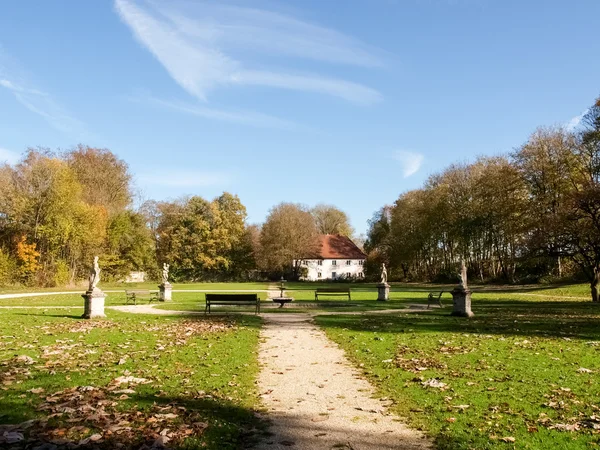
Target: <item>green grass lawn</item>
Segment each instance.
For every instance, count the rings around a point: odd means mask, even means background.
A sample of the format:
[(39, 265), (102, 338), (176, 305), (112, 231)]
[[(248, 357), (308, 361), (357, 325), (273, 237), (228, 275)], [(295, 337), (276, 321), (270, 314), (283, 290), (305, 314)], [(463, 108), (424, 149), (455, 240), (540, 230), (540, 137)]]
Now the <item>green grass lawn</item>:
[[(173, 289), (180, 290), (266, 290), (270, 283), (252, 282), (245, 282), (207, 283), (172, 283)], [(27, 292), (65, 292), (70, 291), (83, 293), (87, 288), (87, 284), (83, 284), (76, 287), (33, 288), (29, 287), (20, 287), (0, 288), (0, 294), (5, 294)], [(103, 291), (133, 289), (143, 289), (158, 290), (158, 282), (131, 283), (101, 282), (99, 286)]]
[[(333, 315), (317, 317), (317, 321), (378, 388), (380, 396), (391, 399), (396, 412), (434, 437), (439, 449), (553, 448), (584, 449), (600, 447), (600, 307), (588, 301), (586, 284), (565, 286), (473, 286), (473, 310), (477, 316), (470, 320), (450, 317), (451, 295), (444, 295), (445, 309), (370, 316)], [(24, 433), (50, 440), (67, 439), (78, 442), (100, 434), (99, 447), (110, 448), (120, 442), (132, 447), (166, 438), (174, 448), (234, 448), (261, 426), (251, 413), (257, 404), (254, 382), (257, 371), (256, 352), (260, 319), (250, 315), (169, 317), (122, 314), (108, 308), (106, 320), (80, 321), (83, 300), (76, 294), (0, 300), (0, 306), (18, 305), (43, 307), (38, 309), (0, 309), (0, 423), (19, 423), (33, 418), (41, 420)], [(280, 310), (263, 309), (270, 312), (368, 311), (409, 308), (415, 304), (426, 305), (428, 292), (438, 289), (451, 290), (449, 285), (393, 285), (390, 302), (377, 302), (375, 285), (351, 283), (352, 303), (342, 298), (323, 300), (314, 308), (314, 283), (288, 283), (288, 294), (296, 301)], [(157, 305), (163, 309), (204, 311), (203, 292), (173, 292), (173, 302)], [(107, 306), (125, 304), (123, 291), (107, 294)], [(226, 283), (219, 286), (224, 293), (247, 288), (248, 284)], [(212, 284), (190, 285), (189, 289), (216, 288)], [(229, 311), (254, 311), (250, 308), (233, 308)], [(267, 305), (267, 294), (260, 292), (259, 296)]]
[[(23, 433), (31, 448), (35, 442), (69, 442), (94, 444), (98, 448), (138, 448), (144, 444), (151, 446), (159, 440), (170, 448), (195, 448), (234, 449), (251, 440), (262, 427), (253, 414), (258, 399), (254, 384), (258, 370), (257, 349), (260, 319), (253, 317), (218, 318), (130, 315), (107, 310), (107, 320), (81, 321), (82, 307), (44, 310), (36, 309), (0, 310), (0, 424), (27, 423), (15, 431), (0, 425), (0, 437), (6, 431)], [(36, 420), (27, 427), (28, 420)]]
[(550, 449), (588, 449), (600, 446), (600, 307), (590, 302), (544, 300), (538, 297), (489, 292), (474, 294), (473, 307), (476, 316), (470, 320), (448, 316), (450, 309), (388, 316), (318, 316), (316, 321), (378, 387), (378, 394), (393, 400), (393, 409), (414, 426), (424, 429), (433, 436), (439, 449), (500, 449), (505, 448)]

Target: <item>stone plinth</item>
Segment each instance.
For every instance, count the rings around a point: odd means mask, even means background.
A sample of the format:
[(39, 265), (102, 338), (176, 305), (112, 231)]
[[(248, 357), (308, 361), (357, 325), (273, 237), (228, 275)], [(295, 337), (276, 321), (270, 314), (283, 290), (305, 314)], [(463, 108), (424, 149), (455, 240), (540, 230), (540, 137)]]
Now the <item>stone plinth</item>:
[(469, 317), (475, 316), (471, 310), (471, 291), (462, 287), (455, 287), (451, 292), (453, 299), (453, 310), (451, 314), (452, 316)]
[(172, 285), (168, 282), (158, 285), (159, 289), (159, 300), (165, 302), (171, 302), (172, 300)]
[(85, 294), (81, 295), (84, 299), (84, 313), (81, 317), (87, 319), (98, 318), (102, 318), (106, 317), (104, 313), (105, 300), (106, 296), (100, 289), (96, 288), (91, 291), (87, 290)]
[(377, 285), (378, 291), (378, 296), (377, 300), (380, 301), (388, 301), (389, 299), (390, 285), (386, 283), (380, 283)]

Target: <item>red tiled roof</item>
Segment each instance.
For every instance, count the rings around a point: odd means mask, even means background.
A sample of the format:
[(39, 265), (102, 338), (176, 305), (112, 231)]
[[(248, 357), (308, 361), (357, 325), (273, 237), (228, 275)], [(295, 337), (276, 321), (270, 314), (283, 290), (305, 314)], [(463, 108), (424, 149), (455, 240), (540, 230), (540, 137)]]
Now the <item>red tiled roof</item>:
[(352, 240), (345, 236), (339, 235), (328, 235), (320, 235), (320, 249), (318, 258), (327, 259), (366, 259), (366, 255), (356, 246)]

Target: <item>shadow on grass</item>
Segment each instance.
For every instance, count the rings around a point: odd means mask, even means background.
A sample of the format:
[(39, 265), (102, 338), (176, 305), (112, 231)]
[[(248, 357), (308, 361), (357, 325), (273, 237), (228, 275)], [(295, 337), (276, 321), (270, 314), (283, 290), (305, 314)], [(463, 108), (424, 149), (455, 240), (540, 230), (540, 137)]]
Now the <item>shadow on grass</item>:
[[(260, 441), (266, 432), (267, 422), (259, 418), (253, 410), (226, 400), (211, 397), (195, 398), (180, 396), (133, 395), (126, 401), (121, 402), (116, 410), (106, 410), (92, 399), (89, 403), (66, 401), (55, 409), (65, 413), (42, 414), (31, 404), (18, 403), (16, 399), (0, 398), (0, 411), (11, 411), (9, 422), (23, 424), (14, 428), (1, 424), (0, 429), (23, 434), (24, 439), (8, 447), (12, 449), (45, 448), (113, 449), (166, 448), (161, 445), (156, 446), (161, 430), (168, 429), (175, 434), (166, 447), (174, 449), (213, 449), (217, 450), (248, 448)], [(84, 438), (92, 433), (103, 436), (98, 441), (77, 445)], [(173, 414), (175, 418), (167, 421), (155, 419), (165, 412)], [(69, 434), (74, 427), (88, 429), (86, 434)], [(70, 408), (79, 406), (88, 410), (87, 415), (79, 414)], [(188, 435), (177, 432), (182, 426), (188, 430)], [(125, 429), (121, 433), (107, 431), (118, 428)], [(117, 399), (117, 395), (107, 394), (106, 399)], [(7, 421), (0, 415), (0, 423)], [(127, 427), (123, 428), (123, 421), (126, 421)], [(148, 423), (157, 423), (153, 427)]]
[(81, 314), (76, 315), (72, 314), (59, 314), (61, 313), (55, 314), (33, 313), (24, 313), (20, 312), (18, 313), (13, 313), (14, 315), (29, 316), (49, 317), (58, 318), (77, 319), (82, 320), (86, 320), (88, 319), (83, 319)]
[(452, 307), (432, 310), (426, 313), (420, 312), (411, 312), (402, 315), (368, 316), (321, 316), (316, 320), (321, 326), (343, 328), (358, 331), (364, 331), (372, 329), (378, 333), (403, 333), (407, 332), (422, 333), (450, 332), (455, 333), (494, 334), (524, 336), (553, 337), (588, 340), (600, 340), (600, 305), (589, 303), (561, 302), (533, 302), (509, 300), (497, 301), (473, 302), (472, 308), (475, 316), (470, 319), (451, 317)]

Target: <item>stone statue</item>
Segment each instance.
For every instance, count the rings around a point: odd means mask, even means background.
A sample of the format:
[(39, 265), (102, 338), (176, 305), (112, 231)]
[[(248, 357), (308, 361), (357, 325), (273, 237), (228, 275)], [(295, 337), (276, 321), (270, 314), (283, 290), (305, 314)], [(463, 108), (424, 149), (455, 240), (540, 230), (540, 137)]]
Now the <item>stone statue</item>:
[(385, 265), (385, 263), (382, 263), (381, 281), (382, 284), (386, 284), (387, 282), (387, 271)]
[(460, 274), (459, 272), (460, 281), (459, 286), (464, 289), (468, 288), (467, 287), (467, 270), (466, 265), (464, 260), (462, 260), (461, 263)]
[(100, 280), (100, 272), (101, 270), (98, 263), (99, 257), (95, 255), (93, 266), (90, 271), (89, 282), (89, 291), (94, 291), (97, 287), (97, 285)]
[(163, 284), (167, 284), (168, 283), (169, 267), (170, 267), (169, 264), (165, 263), (163, 265), (162, 278), (162, 282)]

